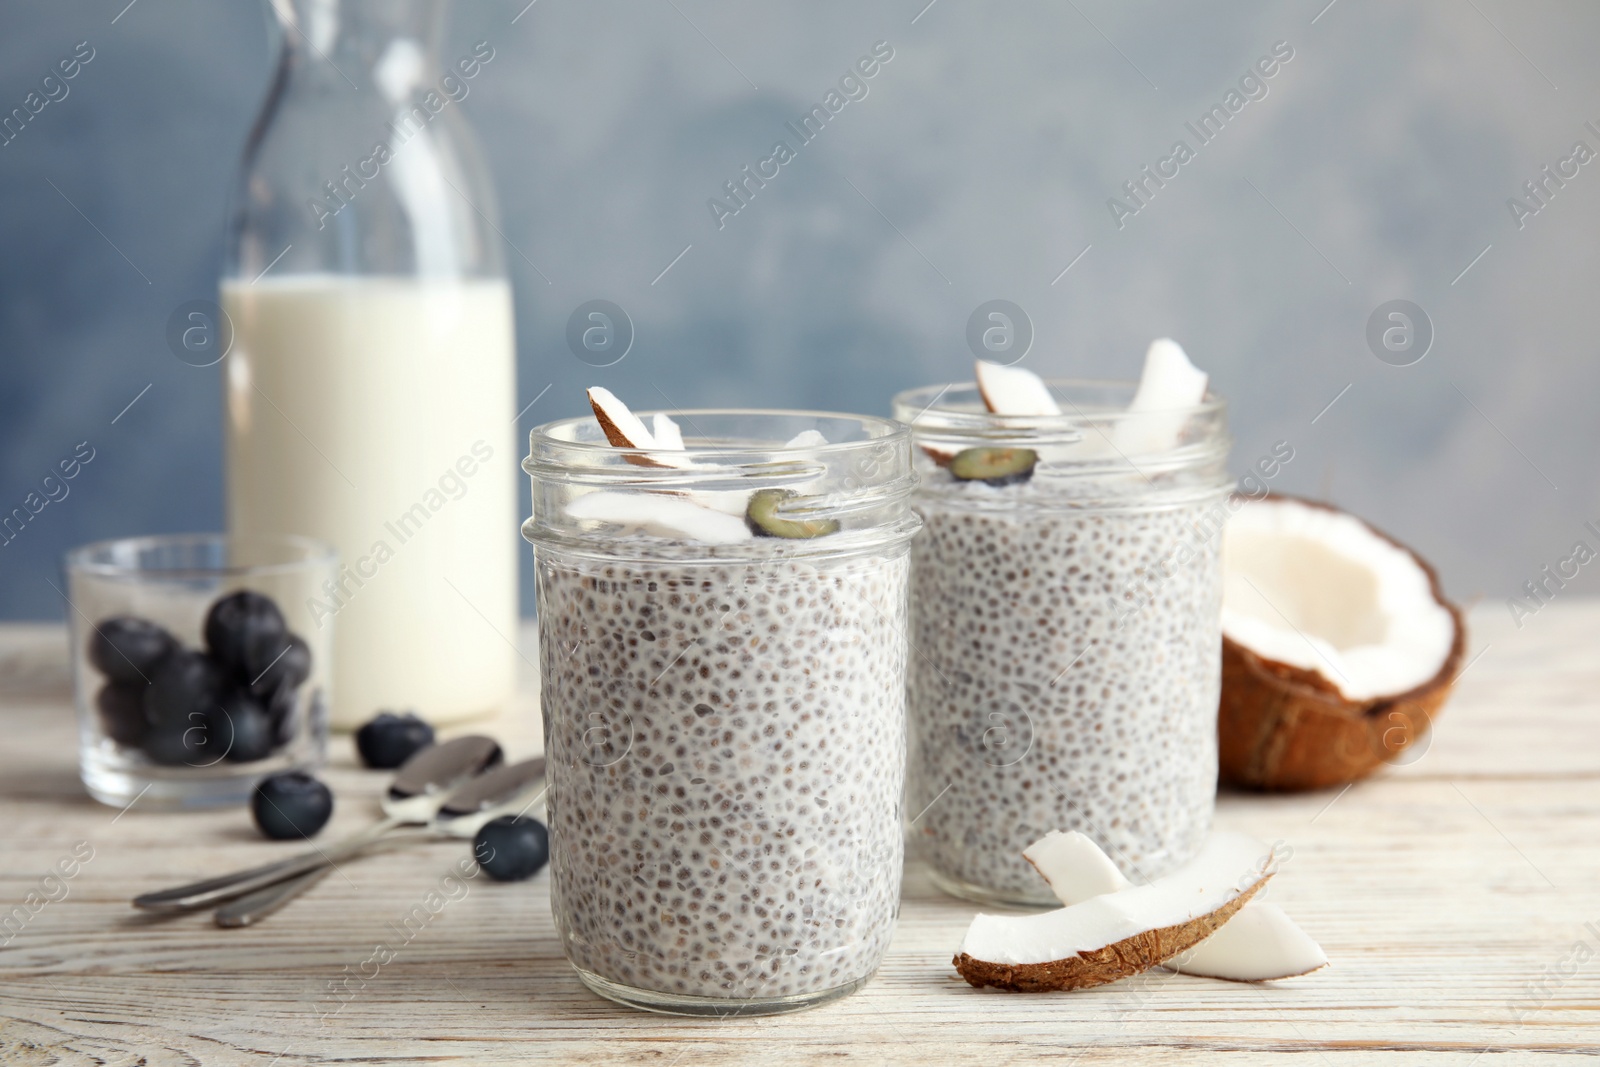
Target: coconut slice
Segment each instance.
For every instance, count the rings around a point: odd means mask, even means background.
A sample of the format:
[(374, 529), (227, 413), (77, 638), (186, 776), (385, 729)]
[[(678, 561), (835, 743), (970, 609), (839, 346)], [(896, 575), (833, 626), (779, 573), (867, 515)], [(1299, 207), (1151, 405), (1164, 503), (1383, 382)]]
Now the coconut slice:
[(784, 444), (784, 448), (814, 448), (828, 444), (827, 440), (818, 430), (808, 429), (801, 432)]
[(680, 428), (666, 413), (658, 412), (652, 416), (651, 435), (657, 448), (681, 451), (686, 449)]
[(1139, 384), (1124, 418), (1119, 420), (1113, 435), (1117, 448), (1127, 455), (1146, 455), (1168, 451), (1176, 447), (1189, 416), (1188, 410), (1201, 403), (1206, 393), (1208, 376), (1193, 365), (1180, 345), (1168, 337), (1152, 341), (1147, 351)]
[(1364, 776), (1417, 741), (1444, 703), (1465, 652), (1465, 632), (1459, 610), (1444, 598), (1433, 569), (1409, 549), (1355, 517), (1322, 504), (1277, 495), (1245, 504), (1230, 520), (1224, 535), (1223, 680), (1218, 729), (1223, 776), (1241, 784), (1270, 789), (1312, 789), (1341, 784)]
[(1189, 949), (1223, 926), (1272, 875), (1264, 859), (1271, 855), (1268, 847), (1245, 834), (1214, 832), (1198, 856), (1177, 871), (1149, 883), (1101, 895), (1066, 908), (1034, 915), (998, 916), (979, 914), (970, 925), (953, 964), (969, 984), (1026, 992), (1085, 988), (1112, 982), (1149, 969)]
[(977, 387), (988, 410), (992, 413), (1009, 416), (1051, 416), (1061, 414), (1060, 409), (1042, 378), (1030, 371), (1020, 367), (1007, 366), (983, 360), (977, 360), (975, 372)]
[[(1225, 925), (1193, 948), (1169, 961), (1165, 966), (1189, 975), (1253, 982), (1301, 976), (1327, 964), (1322, 948), (1276, 905), (1254, 898), (1243, 906)], [(1047, 881), (1058, 900), (1068, 906), (1127, 888), (1131, 883), (1092, 839), (1079, 832), (1052, 831), (1023, 853)]]
[[(589, 387), (587, 394), (596, 419), (610, 444), (614, 447), (635, 450), (624, 455), (626, 461), (640, 466), (686, 468), (693, 464), (686, 455), (674, 455), (683, 450), (683, 441), (677, 426), (670, 418), (659, 414), (654, 417), (657, 429), (665, 432), (661, 441), (620, 399), (603, 387)], [(642, 452), (654, 452), (648, 456)]]
[(1063, 905), (1070, 906), (1095, 897), (1129, 888), (1132, 884), (1103, 850), (1090, 838), (1078, 831), (1052, 831), (1024, 851), (1023, 855), (1049, 884), (1054, 894)]
[(600, 521), (662, 537), (691, 540), (709, 544), (731, 544), (750, 540), (753, 536), (742, 519), (702, 505), (681, 496), (661, 493), (600, 490), (576, 498), (567, 507), (568, 514), (575, 519)]
[(1183, 974), (1245, 982), (1272, 981), (1305, 975), (1326, 966), (1328, 961), (1323, 949), (1277, 905), (1264, 900), (1250, 900), (1220, 929), (1190, 950), (1168, 961), (1165, 966)]
[(609, 443), (614, 447), (644, 450), (657, 447), (653, 435), (645, 425), (619, 398), (603, 387), (590, 387), (586, 392), (596, 418)]

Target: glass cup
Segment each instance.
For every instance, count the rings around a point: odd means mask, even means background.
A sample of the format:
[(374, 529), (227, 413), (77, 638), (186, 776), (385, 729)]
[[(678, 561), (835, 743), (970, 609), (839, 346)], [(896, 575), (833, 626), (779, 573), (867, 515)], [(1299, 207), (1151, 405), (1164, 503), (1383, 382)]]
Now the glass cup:
[[(913, 483), (907, 429), (886, 419), (795, 412), (693, 411), (676, 414), (688, 440), (672, 465), (608, 445), (595, 419), (572, 419), (535, 428), (525, 466), (533, 480), (533, 513), (523, 530), (535, 548), (554, 918), (568, 957), (586, 985), (603, 996), (644, 1010), (718, 1016), (792, 1011), (848, 994), (870, 979), (887, 949), (897, 913), (902, 869), (908, 543), (920, 524), (907, 505)], [(754, 521), (753, 490), (789, 490), (761, 520)], [(804, 524), (817, 536), (759, 536), (785, 522)], [(705, 537), (683, 533), (685, 507)], [(825, 443), (794, 442), (803, 431), (820, 431)]]
[[(973, 384), (912, 390), (895, 397), (895, 417), (912, 424), (920, 484), (912, 504), (926, 524), (913, 546), (909, 685), (911, 842), (941, 888), (957, 896), (992, 904), (1055, 905), (1047, 884), (1021, 853), (1051, 830), (1079, 830), (1095, 840), (1137, 883), (1158, 877), (1191, 858), (1209, 831), (1215, 803), (1220, 672), (1221, 528), (1228, 514), (1227, 435), (1223, 401), (1212, 396), (1186, 411), (1129, 414), (1133, 382), (1050, 382), (1065, 414), (1048, 418), (991, 415)], [(1009, 485), (956, 478), (953, 456), (979, 448), (1032, 450), (1031, 476), (1013, 468)]]
[[(325, 543), (292, 536), (231, 537), (218, 534), (185, 534), (106, 541), (74, 549), (65, 558), (75, 698), (80, 727), (80, 772), (89, 794), (107, 805), (194, 808), (244, 803), (261, 777), (286, 770), (314, 768), (325, 760), (333, 623), (324, 603), (337, 577), (336, 553)], [(208, 647), (207, 615), (220, 599), (241, 591), (256, 593), (275, 604), (287, 633), (270, 620), (271, 609), (255, 598), (250, 614), (220, 612), (212, 631), (227, 647)]]

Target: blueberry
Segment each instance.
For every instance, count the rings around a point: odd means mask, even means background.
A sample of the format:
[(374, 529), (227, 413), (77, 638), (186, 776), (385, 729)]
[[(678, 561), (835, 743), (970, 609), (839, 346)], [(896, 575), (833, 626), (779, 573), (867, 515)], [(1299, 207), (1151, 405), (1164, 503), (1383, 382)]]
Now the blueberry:
[(143, 739), (142, 748), (151, 761), (162, 765), (204, 767), (216, 761), (208, 745), (209, 733), (202, 718), (190, 723), (182, 722), (152, 726)]
[(312, 837), (327, 824), (333, 808), (333, 797), (327, 787), (311, 775), (301, 772), (286, 772), (267, 777), (258, 784), (251, 797), (251, 810), (257, 826), (266, 837), (283, 840)]
[(418, 751), (434, 741), (434, 729), (411, 712), (400, 715), (381, 711), (376, 717), (361, 727), (356, 733), (356, 743), (360, 756), (367, 767), (378, 769), (390, 769), (398, 767)]
[(251, 637), (246, 648), (245, 668), (240, 680), (247, 684), (252, 694), (259, 698), (269, 697), (282, 687), (292, 690), (306, 681), (311, 672), (311, 655), (309, 647), (303, 639), (291, 633), (278, 634), (259, 632)]
[(102, 729), (106, 736), (119, 745), (127, 747), (138, 747), (146, 735), (148, 724), (142, 708), (144, 685), (111, 682), (101, 687), (96, 696)]
[(143, 698), (143, 711), (152, 726), (193, 726), (214, 708), (222, 691), (222, 674), (215, 662), (206, 654), (178, 648), (171, 652), (156, 665)]
[(274, 745), (290, 744), (298, 730), (299, 723), (297, 690), (293, 687), (281, 686), (266, 698), (264, 705), (274, 732)]
[(215, 757), (242, 763), (266, 758), (274, 746), (273, 723), (266, 709), (243, 689), (233, 689), (224, 695), (219, 704), (208, 712), (205, 718), (208, 747)]
[(99, 621), (89, 639), (88, 655), (92, 664), (114, 682), (145, 684), (149, 681), (158, 662), (178, 646), (177, 641), (159, 625), (134, 616), (116, 616)]
[(474, 854), (481, 868), (493, 879), (499, 881), (517, 881), (527, 879), (544, 867), (549, 857), (548, 834), (545, 825), (533, 817), (504, 815), (489, 821), (480, 828), (474, 840)]
[[(244, 590), (220, 598), (210, 607), (204, 622), (203, 630), (206, 645), (219, 664), (247, 683), (252, 680), (282, 648), (287, 632), (285, 621), (276, 604), (263, 594)], [(255, 661), (256, 671), (250, 674), (253, 650), (258, 656), (275, 641), (275, 646), (265, 660)]]

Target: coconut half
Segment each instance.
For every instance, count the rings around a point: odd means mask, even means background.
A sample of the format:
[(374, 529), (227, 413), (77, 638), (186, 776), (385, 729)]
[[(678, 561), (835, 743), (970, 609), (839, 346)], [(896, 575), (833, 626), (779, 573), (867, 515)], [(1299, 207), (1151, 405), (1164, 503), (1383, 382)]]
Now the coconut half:
[(1443, 704), (1464, 657), (1465, 631), (1460, 610), (1444, 598), (1434, 570), (1414, 552), (1358, 518), (1323, 504), (1277, 495), (1244, 504), (1229, 521), (1223, 538), (1223, 674), (1219, 721), (1220, 762), (1224, 776), (1235, 783), (1266, 789), (1315, 789), (1341, 784), (1364, 776), (1420, 739)]
[(1119, 980), (1161, 964), (1194, 946), (1223, 926), (1271, 877), (1269, 847), (1247, 835), (1216, 831), (1195, 858), (1175, 872), (1148, 883), (1107, 893), (1058, 910), (1032, 915), (976, 915), (953, 962), (968, 984), (1026, 992), (1086, 988)]
[[(1194, 976), (1253, 982), (1283, 979), (1306, 974), (1328, 964), (1324, 951), (1279, 906), (1253, 898), (1212, 935), (1165, 964), (1169, 969)], [(1068, 906), (1128, 887), (1131, 883), (1098, 845), (1079, 831), (1052, 831), (1023, 853), (1050, 885), (1056, 898)]]

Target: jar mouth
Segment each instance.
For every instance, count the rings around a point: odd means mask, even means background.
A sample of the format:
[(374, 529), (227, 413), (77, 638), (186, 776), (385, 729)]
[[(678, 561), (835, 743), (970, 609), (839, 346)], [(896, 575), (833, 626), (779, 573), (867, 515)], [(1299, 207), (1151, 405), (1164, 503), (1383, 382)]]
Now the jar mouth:
[(1020, 432), (1041, 443), (1072, 444), (1094, 434), (1159, 415), (1190, 421), (1218, 420), (1225, 417), (1226, 401), (1209, 391), (1199, 404), (1181, 408), (1134, 412), (1128, 411), (1139, 384), (1134, 380), (1055, 378), (1044, 381), (1063, 411), (1060, 415), (1007, 416), (989, 412), (975, 381), (924, 386), (900, 392), (893, 399), (894, 417), (909, 426), (917, 437), (929, 432), (986, 437), (1000, 435), (1011, 441)]
[(1129, 411), (1139, 384), (1130, 380), (1050, 379), (1045, 383), (1063, 412), (1057, 415), (1002, 415), (988, 411), (977, 385), (972, 382), (925, 386), (900, 393), (893, 400), (895, 417), (910, 426), (920, 459), (941, 464), (967, 448), (1004, 446), (1035, 449), (1052, 480), (1125, 474), (1146, 478), (1162, 473), (1188, 471), (1225, 462), (1230, 441), (1226, 423), (1226, 401), (1209, 392), (1199, 404), (1166, 410)]
[[(752, 477), (768, 474), (773, 463), (791, 462), (807, 455), (832, 456), (880, 447), (883, 442), (909, 441), (910, 429), (892, 419), (819, 411), (778, 409), (707, 409), (634, 412), (647, 426), (657, 414), (672, 418), (682, 429), (686, 447), (679, 455), (721, 469), (749, 467)], [(656, 454), (655, 450), (613, 447), (592, 414), (545, 423), (530, 431), (530, 453), (522, 465), (532, 476), (558, 469), (600, 471), (624, 464), (631, 474), (671, 482), (684, 469), (640, 463)], [(821, 433), (827, 443), (813, 445), (788, 443), (807, 429)]]
[[(580, 550), (603, 541), (615, 542), (617, 530), (649, 523), (630, 504), (606, 520), (575, 515), (573, 508), (582, 497), (597, 492), (644, 494), (723, 512), (756, 534), (757, 543), (711, 542), (713, 556), (827, 554), (905, 539), (917, 524), (908, 504), (916, 483), (912, 465), (909, 428), (889, 418), (829, 412), (769, 409), (697, 409), (634, 413), (650, 428), (657, 413), (671, 416), (684, 437), (684, 450), (613, 447), (595, 416), (576, 417), (541, 425), (530, 432), (530, 453), (521, 464), (533, 481), (532, 516), (522, 529), (529, 542)], [(832, 532), (812, 537), (763, 537), (745, 512), (754, 493), (763, 490), (786, 490), (785, 498), (772, 505), (775, 519), (835, 525)], [(795, 441), (802, 433), (822, 443)]]

